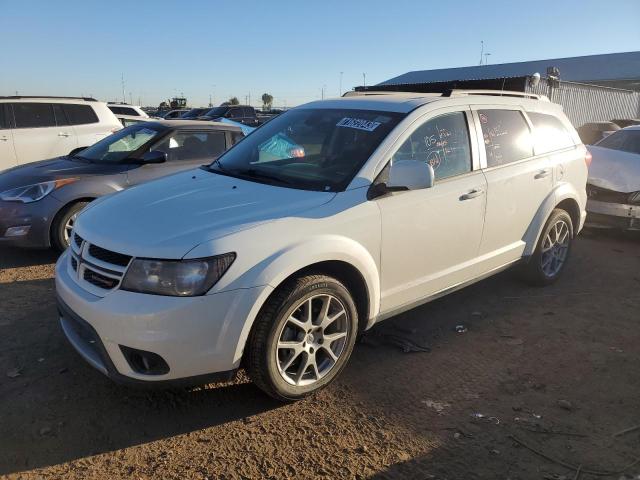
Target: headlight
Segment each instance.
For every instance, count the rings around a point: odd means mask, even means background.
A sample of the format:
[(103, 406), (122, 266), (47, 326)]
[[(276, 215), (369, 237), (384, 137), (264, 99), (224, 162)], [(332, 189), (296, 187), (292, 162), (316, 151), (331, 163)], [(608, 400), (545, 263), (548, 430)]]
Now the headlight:
[(212, 288), (232, 264), (236, 257), (235, 252), (209, 258), (177, 261), (171, 260), (136, 259), (131, 264), (122, 283), (121, 289), (135, 292), (171, 296), (195, 296), (202, 295)]
[(0, 200), (9, 201), (17, 201), (25, 203), (29, 203), (37, 201), (43, 198), (56, 189), (78, 180), (78, 178), (69, 178), (65, 179), (62, 179), (38, 183), (19, 187), (9, 190), (0, 193)]

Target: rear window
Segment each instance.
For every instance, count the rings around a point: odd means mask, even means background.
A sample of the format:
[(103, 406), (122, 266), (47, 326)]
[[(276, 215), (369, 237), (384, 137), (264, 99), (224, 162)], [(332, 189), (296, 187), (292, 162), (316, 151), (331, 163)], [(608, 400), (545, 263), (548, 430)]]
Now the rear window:
[(606, 137), (598, 143), (596, 145), (600, 147), (632, 153), (640, 154), (640, 130), (633, 129), (631, 130), (620, 130)]
[(56, 126), (56, 123), (52, 104), (48, 103), (12, 103), (16, 127), (17, 128), (27, 128), (50, 127)]
[(98, 117), (93, 109), (90, 105), (72, 104), (65, 104), (63, 108), (69, 121), (73, 125), (80, 125), (85, 124), (98, 123), (99, 121)]
[(112, 106), (108, 106), (108, 107), (114, 114), (125, 115), (139, 116), (138, 112), (135, 109), (128, 107)]
[(528, 112), (528, 115), (534, 127), (534, 141), (536, 154), (542, 154), (574, 146), (574, 142), (570, 134), (562, 123), (557, 117), (550, 115), (534, 112)]
[(479, 110), (478, 113), (482, 129), (488, 168), (507, 164), (531, 157), (533, 153), (533, 144), (529, 127), (521, 112), (516, 110)]

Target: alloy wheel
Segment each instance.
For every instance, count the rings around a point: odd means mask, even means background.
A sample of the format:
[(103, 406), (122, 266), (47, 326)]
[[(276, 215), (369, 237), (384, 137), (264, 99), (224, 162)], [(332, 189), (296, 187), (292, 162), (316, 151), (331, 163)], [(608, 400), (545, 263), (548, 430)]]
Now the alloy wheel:
[(74, 213), (73, 215), (69, 217), (69, 218), (64, 226), (63, 233), (63, 237), (66, 244), (69, 245), (70, 243), (71, 236), (73, 229), (78, 213)]
[(345, 307), (337, 297), (329, 294), (318, 294), (304, 300), (297, 305), (284, 323), (279, 333), (276, 351), (278, 370), (283, 379), (290, 384), (297, 386), (304, 386), (313, 384), (325, 376), (334, 368), (346, 348), (351, 319)]
[(541, 268), (545, 276), (551, 278), (557, 275), (563, 267), (568, 254), (570, 238), (570, 230), (569, 226), (564, 219), (559, 219), (556, 223), (551, 226), (546, 235), (542, 244)]

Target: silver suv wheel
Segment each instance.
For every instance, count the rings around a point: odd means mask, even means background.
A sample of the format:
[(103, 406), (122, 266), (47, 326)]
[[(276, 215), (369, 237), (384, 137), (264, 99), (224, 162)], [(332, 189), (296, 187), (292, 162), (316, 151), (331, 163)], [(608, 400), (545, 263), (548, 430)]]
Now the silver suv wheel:
[(567, 257), (570, 239), (570, 228), (564, 219), (560, 218), (550, 228), (544, 238), (542, 245), (541, 264), (541, 268), (544, 274), (550, 278), (555, 277), (560, 271)]

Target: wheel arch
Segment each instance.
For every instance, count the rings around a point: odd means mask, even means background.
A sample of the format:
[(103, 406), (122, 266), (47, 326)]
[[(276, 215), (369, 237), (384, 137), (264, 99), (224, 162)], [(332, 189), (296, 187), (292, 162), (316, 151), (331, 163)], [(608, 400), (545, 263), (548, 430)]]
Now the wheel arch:
[(53, 240), (54, 231), (53, 230), (56, 224), (58, 219), (70, 208), (74, 205), (81, 202), (92, 202), (96, 197), (87, 196), (83, 196), (66, 202), (51, 216), (51, 221), (49, 225), (49, 239), (51, 243)]

